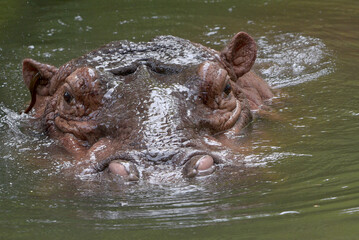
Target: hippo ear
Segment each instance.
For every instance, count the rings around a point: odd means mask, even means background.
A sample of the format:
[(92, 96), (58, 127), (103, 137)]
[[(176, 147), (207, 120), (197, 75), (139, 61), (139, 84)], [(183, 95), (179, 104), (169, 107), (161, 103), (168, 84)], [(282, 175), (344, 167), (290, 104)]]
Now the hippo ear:
[(244, 32), (239, 32), (234, 36), (230, 42), (221, 52), (221, 58), (227, 69), (231, 77), (235, 77), (235, 81), (240, 77), (246, 73), (249, 72), (255, 61), (256, 57), (257, 48), (255, 42), (251, 36)]
[(34, 60), (30, 59), (23, 59), (23, 79), (27, 87), (30, 91), (31, 95), (31, 102), (29, 107), (25, 111), (26, 114), (31, 110), (34, 105), (36, 101), (36, 95), (40, 95), (45, 96), (49, 95), (50, 83), (51, 80), (58, 70), (56, 67), (49, 65), (40, 63)]
[[(24, 59), (23, 62), (23, 79), (27, 87), (30, 91), (36, 90), (37, 94), (40, 95), (49, 95), (48, 90), (50, 83), (51, 78), (55, 75), (58, 70), (56, 67), (46, 64), (40, 63), (32, 59)], [(36, 86), (40, 86), (38, 90), (34, 89), (36, 84)]]

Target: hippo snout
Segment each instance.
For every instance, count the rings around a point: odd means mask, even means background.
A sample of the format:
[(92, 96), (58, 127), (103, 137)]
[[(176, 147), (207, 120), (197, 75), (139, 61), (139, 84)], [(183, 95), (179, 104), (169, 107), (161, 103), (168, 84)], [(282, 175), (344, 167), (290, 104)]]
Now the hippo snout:
[[(171, 160), (167, 160), (178, 164), (184, 177), (191, 178), (197, 176), (203, 176), (208, 175), (212, 173), (216, 170), (216, 164), (220, 163), (222, 162), (219, 156), (205, 151), (191, 150), (183, 151), (175, 154), (171, 154)], [(137, 168), (140, 164), (138, 160), (144, 158), (143, 160), (147, 162), (152, 161), (144, 156), (148, 156), (149, 155), (138, 153), (136, 157), (132, 154), (122, 153), (107, 158), (99, 162), (93, 166), (93, 173), (107, 172), (108, 173), (120, 176), (121, 177), (128, 181), (138, 181), (140, 178), (140, 174)], [(159, 163), (153, 162), (154, 166)], [(159, 153), (156, 155), (165, 155), (160, 153)]]

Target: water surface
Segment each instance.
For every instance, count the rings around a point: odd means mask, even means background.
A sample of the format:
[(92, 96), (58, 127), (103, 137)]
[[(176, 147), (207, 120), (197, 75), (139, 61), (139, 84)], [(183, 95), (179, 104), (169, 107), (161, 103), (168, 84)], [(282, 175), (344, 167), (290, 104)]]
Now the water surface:
[[(357, 239), (359, 214), (359, 155), (357, 150), (359, 123), (358, 95), (359, 83), (357, 74), (359, 39), (359, 4), (356, 0), (334, 1), (211, 1), (108, 1), (100, 4), (96, 1), (4, 1), (0, 3), (0, 192), (0, 239), (79, 239), (91, 238), (116, 239), (121, 238), (156, 239), (160, 238), (255, 239)], [(281, 118), (277, 121), (259, 118), (250, 127), (241, 146), (245, 168), (227, 169), (208, 177), (189, 180), (183, 179), (176, 172), (166, 171), (161, 175), (135, 184), (110, 181), (67, 178), (61, 171), (70, 164), (66, 155), (55, 143), (29, 125), (28, 117), (18, 113), (24, 109), (30, 96), (21, 80), (21, 59), (28, 57), (57, 66), (111, 41), (123, 39), (135, 41), (147, 41), (158, 35), (175, 35), (220, 50), (237, 31), (246, 31), (254, 37), (259, 47), (255, 71), (280, 91), (280, 98), (272, 105)]]

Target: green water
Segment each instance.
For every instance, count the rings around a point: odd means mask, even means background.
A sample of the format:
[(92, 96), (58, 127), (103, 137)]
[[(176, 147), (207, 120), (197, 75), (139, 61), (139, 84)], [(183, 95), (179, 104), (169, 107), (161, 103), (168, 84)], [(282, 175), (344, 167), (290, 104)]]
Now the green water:
[[(359, 120), (358, 94), (359, 86), (357, 70), (359, 51), (359, 4), (358, 0), (298, 1), (263, 0), (233, 1), (208, 0), (198, 1), (54, 1), (25, 1), (1, 0), (0, 6), (0, 239), (242, 239), (358, 239), (359, 203)], [(232, 35), (239, 31), (245, 31), (251, 34), (259, 44), (258, 61), (255, 70), (281, 91), (282, 97), (273, 105), (280, 117), (279, 121), (259, 119), (249, 129), (246, 139), (244, 161), (248, 164), (245, 169), (217, 172), (212, 176), (193, 180), (165, 181), (160, 178), (134, 184), (69, 179), (59, 171), (67, 157), (57, 148), (55, 143), (26, 125), (25, 116), (17, 114), (25, 108), (29, 94), (22, 83), (21, 59), (29, 57), (58, 66), (99, 46), (113, 40), (126, 39), (137, 41), (147, 41), (157, 35), (173, 34), (219, 50)]]

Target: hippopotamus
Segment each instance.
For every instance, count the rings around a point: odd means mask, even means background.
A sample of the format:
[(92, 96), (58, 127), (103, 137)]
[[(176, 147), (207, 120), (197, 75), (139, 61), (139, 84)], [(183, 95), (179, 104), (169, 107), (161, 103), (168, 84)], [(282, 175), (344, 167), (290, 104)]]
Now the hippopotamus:
[(159, 36), (148, 42), (114, 41), (78, 58), (66, 63), (59, 68), (30, 59), (23, 59), (23, 79), (31, 94), (31, 103), (24, 113), (30, 113), (40, 124), (43, 131), (73, 156), (74, 166), (80, 173), (95, 174), (105, 172), (129, 181), (141, 180), (141, 172), (137, 169), (157, 165), (169, 165), (178, 167), (185, 178), (189, 178), (213, 173), (218, 165), (226, 161), (226, 156), (217, 153), (231, 147), (224, 142), (238, 135), (252, 120), (253, 113), (265, 108), (268, 101), (273, 98), (273, 93), (268, 84), (251, 70), (256, 58), (257, 48), (254, 39), (245, 32), (238, 32), (228, 43), (221, 52), (187, 40), (172, 36)]

